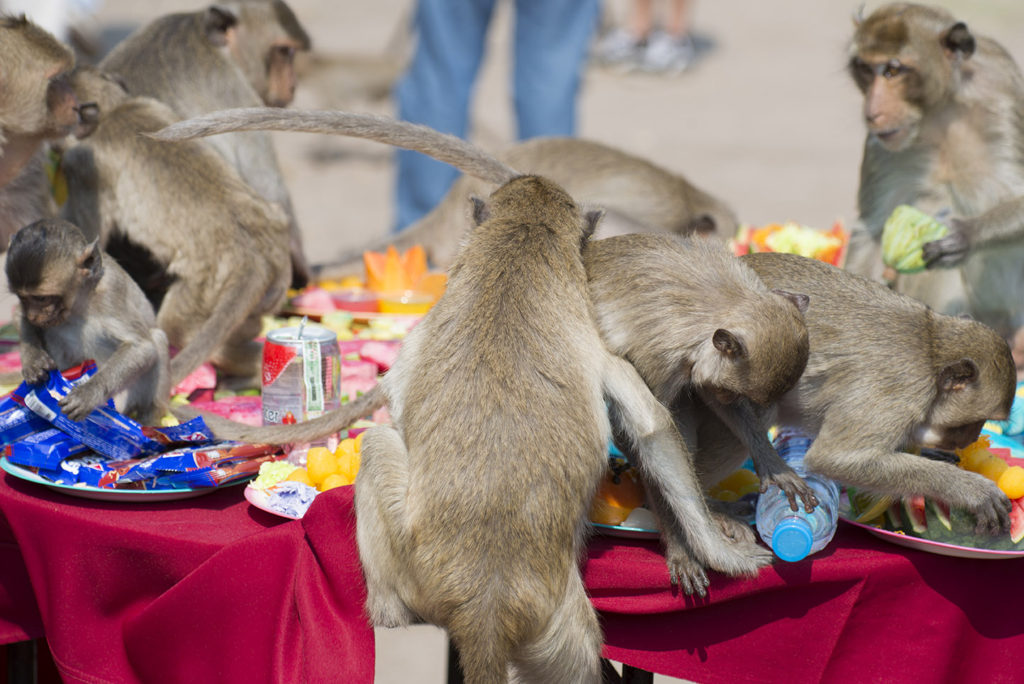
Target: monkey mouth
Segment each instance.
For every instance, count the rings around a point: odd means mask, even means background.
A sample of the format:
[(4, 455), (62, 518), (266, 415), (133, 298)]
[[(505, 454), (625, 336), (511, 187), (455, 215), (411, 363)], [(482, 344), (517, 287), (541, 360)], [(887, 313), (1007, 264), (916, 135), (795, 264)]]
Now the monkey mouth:
[(881, 130), (875, 130), (870, 133), (881, 145), (887, 149), (895, 151), (900, 149), (909, 137), (906, 126)]

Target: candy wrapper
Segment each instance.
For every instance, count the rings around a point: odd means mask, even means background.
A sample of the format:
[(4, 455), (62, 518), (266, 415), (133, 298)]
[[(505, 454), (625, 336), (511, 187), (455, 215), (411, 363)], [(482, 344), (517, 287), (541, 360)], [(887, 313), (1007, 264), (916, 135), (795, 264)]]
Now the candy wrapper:
[[(0, 400), (0, 445), (10, 444), (29, 435), (51, 429), (52, 425), (45, 419), (39, 416), (28, 408), (25, 404), (25, 398), (33, 388), (23, 381), (13, 392)], [(68, 382), (75, 383), (86, 379), (96, 372), (96, 365), (91, 360), (64, 371), (62, 375)]]
[(49, 470), (59, 469), (61, 462), (70, 457), (81, 455), (90, 451), (88, 447), (76, 441), (58, 429), (52, 427), (30, 435), (5, 447), (5, 453), (9, 461), (19, 465)]
[(276, 459), (282, 449), (274, 445), (256, 445), (226, 441), (195, 447), (186, 447), (147, 457), (105, 462), (98, 465), (103, 471), (95, 486), (121, 488), (145, 483), (147, 488), (211, 487), (237, 480), (257, 472), (261, 463)]
[(135, 457), (144, 452), (155, 452), (161, 449), (160, 443), (146, 435), (139, 423), (119, 413), (110, 405), (99, 406), (82, 421), (72, 421), (63, 414), (59, 401), (75, 386), (56, 371), (51, 371), (49, 379), (44, 387), (33, 388), (25, 397), (26, 406), (77, 441), (108, 457), (121, 460)]

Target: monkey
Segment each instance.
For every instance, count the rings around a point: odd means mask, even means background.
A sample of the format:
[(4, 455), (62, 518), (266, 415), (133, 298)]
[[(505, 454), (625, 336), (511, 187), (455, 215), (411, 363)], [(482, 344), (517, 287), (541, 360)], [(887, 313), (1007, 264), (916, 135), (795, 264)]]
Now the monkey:
[(97, 372), (59, 401), (69, 419), (80, 421), (107, 399), (113, 397), (120, 411), (138, 416), (143, 423), (154, 423), (165, 414), (169, 397), (167, 336), (157, 327), (153, 310), (140, 289), (120, 267), (100, 250), (97, 240), (88, 241), (75, 225), (60, 219), (41, 219), (18, 230), (9, 244), (5, 269), (9, 286), (20, 302), (20, 350), (23, 378), (30, 384), (44, 383), (51, 369), (63, 370), (92, 358), (97, 364)]
[(1008, 527), (1009, 500), (991, 480), (949, 464), (909, 453), (914, 446), (944, 450), (963, 448), (977, 439), (985, 421), (1007, 418), (1016, 386), (1016, 373), (1008, 344), (996, 331), (973, 319), (939, 314), (912, 297), (894, 292), (883, 284), (812, 259), (782, 253), (758, 253), (740, 257), (768, 287), (813, 293), (804, 316), (811, 352), (798, 384), (775, 403), (775, 423), (801, 427), (815, 438), (804, 460), (808, 469), (857, 488), (894, 496), (924, 495), (973, 512), (978, 518), (978, 532), (994, 532)]
[[(626, 233), (647, 232), (666, 232), (684, 235), (695, 234), (714, 237), (724, 242), (736, 234), (739, 223), (734, 211), (722, 200), (697, 187), (683, 177), (641, 158), (599, 142), (576, 138), (541, 137), (517, 143), (498, 155), (499, 159), (525, 172), (539, 173), (558, 181), (580, 202), (604, 207), (607, 216), (599, 228), (598, 238)], [(486, 192), (487, 184), (471, 176), (462, 176), (433, 210), (414, 224), (399, 232), (348, 250), (332, 262), (313, 265), (314, 272), (323, 278), (361, 273), (363, 251), (381, 251), (390, 243), (400, 250), (422, 244), (431, 265), (441, 269), (447, 268), (457, 250), (460, 236), (467, 226), (465, 204), (469, 196)]]
[(876, 279), (881, 271), (880, 240), (885, 220), (899, 204), (911, 204), (932, 215), (940, 214), (950, 230), (946, 236), (924, 244), (923, 254), (929, 270), (914, 275), (899, 274), (895, 287), (946, 314), (968, 313), (1009, 339), (1024, 322), (1024, 122), (1024, 76), (1007, 51), (990, 38), (976, 35), (944, 9), (900, 3), (882, 6), (857, 25), (852, 42), (849, 72), (864, 95), (863, 113), (868, 129), (861, 166), (858, 199), (860, 222), (852, 228), (847, 269)]
[(65, 136), (77, 122), (77, 102), (66, 78), (75, 63), (73, 53), (49, 33), (21, 16), (16, 17), (0, 15), (0, 81), (4, 85), (0, 99), (0, 248), (5, 249), (14, 233), (22, 227), (36, 220), (55, 216), (56, 210), (46, 170), (46, 159), (43, 142)]
[[(282, 0), (240, 0), (213, 4), (196, 12), (167, 14), (154, 20), (119, 42), (99, 64), (100, 68), (121, 78), (130, 94), (153, 97), (169, 106), (180, 117), (190, 117), (218, 109), (264, 105), (282, 107), (292, 102), (297, 81), (294, 64), (295, 52), (311, 50), (311, 40), (292, 10)], [(310, 275), (299, 228), (270, 136), (256, 131), (209, 141), (260, 195), (284, 208), (289, 221), (293, 287), (302, 287), (308, 282)]]
[[(426, 127), (379, 116), (341, 112), (318, 112), (286, 111), (265, 108), (236, 110), (214, 113), (177, 123), (151, 135), (162, 140), (185, 140), (241, 128), (249, 128), (333, 133), (367, 138), (423, 152), (457, 167), (462, 172), (496, 184), (506, 183), (521, 174), (467, 142), (453, 136), (439, 133)], [(209, 416), (209, 425), (218, 437), (258, 442), (279, 443), (307, 442), (339, 430), (358, 418), (382, 405), (385, 399), (381, 393), (371, 392), (355, 405), (344, 405), (337, 411), (310, 421), (287, 426), (250, 427)], [(684, 563), (681, 559), (680, 564), (670, 566), (671, 578), (682, 585), (685, 591), (702, 593), (707, 585), (707, 577), (698, 563)], [(175, 414), (182, 418), (195, 414), (179, 409)], [(678, 466), (689, 468), (691, 463)]]
[(157, 302), (157, 324), (178, 351), (169, 364), (172, 387), (208, 359), (223, 374), (225, 383), (243, 387), (258, 384), (262, 348), (257, 340), (263, 315), (277, 311), (285, 300), (290, 274), (287, 219), (281, 208), (266, 201), (213, 149), (196, 141), (170, 146), (142, 134), (160, 129), (178, 119), (169, 107), (150, 97), (129, 96), (118, 79), (93, 67), (81, 67), (73, 74), (73, 84), (83, 105), (83, 122), (76, 133), (82, 137), (66, 148), (63, 160), (69, 195), (61, 214), (103, 245), (136, 245), (148, 251), (159, 270), (149, 276), (157, 282), (157, 292), (148, 292)]
[(627, 361), (607, 352), (593, 321), (581, 251), (601, 213), (581, 211), (565, 190), (540, 176), (516, 177), (474, 205), (475, 223), (451, 269), (448, 290), (405, 339), (395, 363), (381, 381), (394, 426), (375, 426), (365, 433), (360, 474), (355, 486), (357, 541), (368, 589), (367, 608), (374, 625), (398, 626), (419, 618), (447, 628), (469, 682), (505, 681), (510, 669), (525, 681), (598, 681), (601, 636), (595, 613), (585, 593), (577, 564), (586, 529), (586, 513), (607, 464), (608, 421), (605, 400), (617, 407), (623, 428), (641, 455), (640, 465), (670, 489), (665, 495), (705, 563), (732, 574), (753, 573), (766, 560), (761, 547), (751, 545), (748, 557), (712, 526), (683, 444), (668, 415)]
[[(786, 492), (794, 508), (798, 497), (809, 511), (818, 503), (813, 491), (779, 456), (763, 436), (767, 431), (766, 417), (772, 404), (795, 386), (808, 360), (809, 340), (803, 317), (809, 297), (780, 289), (771, 290), (720, 242), (668, 234), (631, 234), (590, 241), (583, 253), (589, 291), (601, 336), (610, 351), (630, 362), (661, 403), (670, 409), (674, 422), (695, 459), (694, 468), (705, 491), (741, 465), (749, 450), (764, 491), (773, 483)], [(665, 516), (657, 482), (648, 482), (641, 471), (649, 507), (659, 520), (669, 567), (688, 567), (682, 582), (700, 578), (700, 571), (670, 516)], [(729, 509), (711, 501), (716, 519), (728, 534), (754, 542), (753, 531)], [(719, 430), (730, 435), (725, 448), (719, 448)], [(617, 446), (635, 461), (627, 443)]]

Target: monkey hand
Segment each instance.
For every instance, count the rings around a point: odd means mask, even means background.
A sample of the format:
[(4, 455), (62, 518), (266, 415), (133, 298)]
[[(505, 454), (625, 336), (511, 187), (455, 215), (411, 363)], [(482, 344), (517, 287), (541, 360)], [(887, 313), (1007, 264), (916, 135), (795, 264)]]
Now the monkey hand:
[(970, 251), (969, 226), (966, 221), (959, 219), (953, 219), (950, 223), (950, 232), (945, 236), (936, 240), (924, 243), (922, 247), (922, 256), (927, 269), (938, 268), (948, 268), (957, 266), (962, 263)]
[(107, 398), (102, 387), (93, 382), (89, 381), (75, 387), (65, 396), (59, 402), (62, 410), (67, 417), (76, 422), (82, 420), (88, 415)]
[(23, 346), (21, 350), (22, 374), (24, 381), (31, 385), (39, 385), (45, 383), (49, 376), (49, 371), (57, 369), (57, 364), (44, 350), (32, 348), (31, 351)]
[(975, 476), (975, 484), (981, 490), (974, 497), (969, 509), (975, 514), (977, 521), (975, 533), (980, 534), (995, 535), (1007, 532), (1010, 528), (1009, 515), (1012, 505), (1009, 499), (998, 487), (994, 481), (976, 473), (966, 473)]
[(663, 535), (665, 546), (666, 563), (668, 567), (671, 584), (678, 587), (688, 596), (696, 594), (702, 597), (706, 595), (706, 591), (709, 581), (705, 570), (701, 563), (692, 555), (689, 549), (682, 540), (671, 534)]
[(797, 501), (799, 498), (807, 512), (812, 512), (819, 502), (814, 491), (800, 475), (787, 466), (786, 471), (768, 472), (760, 475), (760, 492), (765, 493), (770, 485), (775, 485), (785, 493), (789, 501), (791, 510), (795, 511), (799, 509)]

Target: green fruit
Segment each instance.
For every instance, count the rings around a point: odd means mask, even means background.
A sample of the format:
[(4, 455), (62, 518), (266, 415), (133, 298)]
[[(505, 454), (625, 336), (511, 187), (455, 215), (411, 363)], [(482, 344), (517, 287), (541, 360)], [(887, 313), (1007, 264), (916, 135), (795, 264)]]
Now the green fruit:
[(922, 253), (923, 244), (940, 238), (948, 234), (948, 228), (930, 216), (909, 205), (899, 205), (886, 220), (883, 230), (881, 243), (884, 263), (902, 273), (912, 273), (923, 270), (925, 266)]
[(924, 498), (921, 496), (906, 497), (903, 501), (903, 517), (906, 522), (907, 526), (905, 531), (919, 537), (924, 537), (927, 531), (927, 520), (925, 510)]

